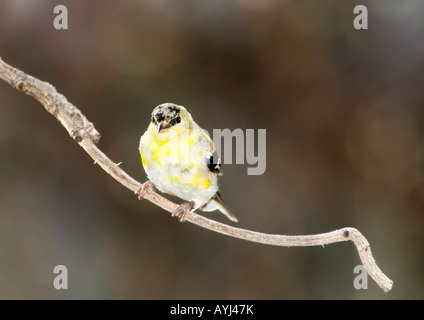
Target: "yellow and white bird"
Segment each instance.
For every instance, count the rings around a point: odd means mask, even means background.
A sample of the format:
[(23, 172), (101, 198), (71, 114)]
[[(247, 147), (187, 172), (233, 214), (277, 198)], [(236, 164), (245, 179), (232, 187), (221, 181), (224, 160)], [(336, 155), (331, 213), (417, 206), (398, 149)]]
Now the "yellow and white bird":
[(199, 209), (203, 211), (210, 211), (219, 210), (227, 216), (231, 221), (237, 221), (237, 219), (224, 204), (218, 190), (218, 175), (221, 175), (219, 159), (213, 142), (206, 132), (194, 121), (191, 115), (184, 107), (171, 103), (163, 103), (155, 108), (152, 113), (151, 122), (147, 130), (140, 139), (139, 148), (143, 166), (150, 181), (144, 184), (138, 191), (139, 199), (154, 185), (162, 192), (174, 195), (186, 201), (174, 211), (173, 216), (177, 216), (182, 222), (187, 211)]

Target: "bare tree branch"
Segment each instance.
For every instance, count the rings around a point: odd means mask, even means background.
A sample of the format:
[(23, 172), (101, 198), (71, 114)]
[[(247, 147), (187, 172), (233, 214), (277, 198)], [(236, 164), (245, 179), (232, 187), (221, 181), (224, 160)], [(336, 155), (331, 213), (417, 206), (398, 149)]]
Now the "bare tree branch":
[[(90, 121), (71, 103), (50, 84), (37, 79), (5, 63), (0, 59), (0, 78), (18, 90), (33, 97), (43, 105), (47, 111), (57, 118), (76, 142), (111, 176), (121, 184), (134, 192), (142, 185), (132, 178), (95, 146), (101, 137)], [(262, 244), (286, 247), (305, 246), (320, 246), (345, 241), (352, 241), (356, 247), (362, 263), (371, 277), (384, 292), (389, 292), (392, 288), (393, 283), (378, 267), (371, 253), (370, 245), (367, 240), (357, 229), (348, 227), (325, 233), (313, 235), (297, 235), (293, 236), (261, 233), (234, 227), (209, 219), (189, 211), (184, 220), (201, 227), (229, 236)], [(179, 206), (153, 191), (149, 191), (144, 198), (148, 200), (169, 212), (172, 212)]]

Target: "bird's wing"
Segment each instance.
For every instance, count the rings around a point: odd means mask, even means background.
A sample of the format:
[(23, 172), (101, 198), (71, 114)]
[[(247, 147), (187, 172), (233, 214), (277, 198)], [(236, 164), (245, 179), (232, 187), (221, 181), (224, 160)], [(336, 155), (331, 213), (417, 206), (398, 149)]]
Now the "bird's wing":
[(218, 154), (216, 150), (215, 151), (215, 146), (212, 139), (209, 136), (202, 128), (201, 130), (202, 141), (204, 145), (205, 146), (203, 147), (210, 151), (207, 153), (207, 157), (205, 160), (207, 167), (208, 168), (210, 172), (220, 175), (222, 175), (221, 170), (220, 172), (221, 164), (220, 159)]

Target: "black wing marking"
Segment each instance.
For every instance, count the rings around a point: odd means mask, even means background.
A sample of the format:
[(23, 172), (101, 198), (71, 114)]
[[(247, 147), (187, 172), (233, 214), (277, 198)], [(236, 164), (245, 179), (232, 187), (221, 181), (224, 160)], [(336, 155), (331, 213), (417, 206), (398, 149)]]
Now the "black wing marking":
[(211, 155), (209, 159), (206, 159), (208, 169), (212, 172), (216, 174), (221, 174), (220, 167), (221, 169), (221, 165), (219, 157), (217, 151), (214, 151), (212, 155)]

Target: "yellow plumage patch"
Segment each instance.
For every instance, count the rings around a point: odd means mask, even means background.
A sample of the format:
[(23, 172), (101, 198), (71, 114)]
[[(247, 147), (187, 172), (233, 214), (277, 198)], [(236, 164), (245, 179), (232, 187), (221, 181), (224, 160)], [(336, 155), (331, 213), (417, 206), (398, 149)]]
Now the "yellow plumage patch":
[(198, 186), (202, 187), (207, 188), (211, 186), (211, 182), (210, 179), (201, 176), (200, 173), (198, 173), (194, 175), (191, 180), (187, 185), (190, 186)]
[(181, 178), (180, 176), (170, 175), (166, 177), (168, 178), (166, 179), (170, 182), (174, 182), (172, 183), (178, 182), (176, 183), (181, 182)]
[(150, 166), (150, 162), (147, 159), (145, 155), (143, 150), (141, 149), (139, 150), (141, 157), (143, 166), (145, 167), (149, 167)]

